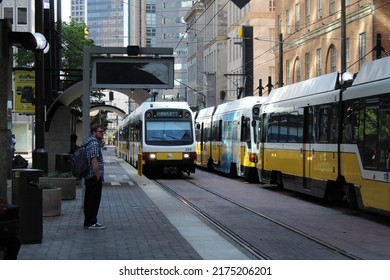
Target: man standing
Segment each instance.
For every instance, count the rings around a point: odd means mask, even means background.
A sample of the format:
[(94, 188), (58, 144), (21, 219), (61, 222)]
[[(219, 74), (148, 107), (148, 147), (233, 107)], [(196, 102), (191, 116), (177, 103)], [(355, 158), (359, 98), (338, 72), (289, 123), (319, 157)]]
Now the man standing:
[(91, 136), (85, 141), (84, 145), (86, 150), (86, 154), (88, 162), (88, 174), (85, 180), (84, 212), (85, 219), (84, 220), (84, 226), (89, 229), (104, 229), (105, 226), (97, 222), (97, 216), (99, 209), (101, 199), (102, 189), (102, 184), (104, 180), (104, 169), (103, 158), (99, 142), (102, 141), (104, 133), (104, 128), (100, 125), (94, 125), (91, 129)]

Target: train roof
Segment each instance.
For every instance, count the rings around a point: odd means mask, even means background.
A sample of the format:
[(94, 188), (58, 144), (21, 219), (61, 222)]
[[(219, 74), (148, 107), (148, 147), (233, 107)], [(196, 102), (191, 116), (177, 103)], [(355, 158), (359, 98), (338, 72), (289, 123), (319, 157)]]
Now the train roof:
[(306, 80), (293, 84), (278, 88), (271, 91), (269, 96), (265, 103), (267, 104), (294, 99), (302, 97), (305, 97), (316, 94), (334, 90), (337, 88), (338, 82), (338, 72), (334, 72), (329, 74)]
[(196, 118), (200, 118), (207, 117), (212, 116), (215, 110), (215, 106), (210, 107), (204, 108), (198, 111)]
[(266, 97), (252, 96), (248, 96), (243, 98), (235, 100), (234, 100), (218, 105), (216, 111), (215, 110), (215, 115), (224, 112), (235, 111), (248, 108), (251, 108), (255, 105), (264, 103), (266, 99)]
[(363, 64), (360, 70), (357, 74), (352, 84), (353, 86), (366, 83), (390, 78), (390, 57), (385, 57), (380, 59), (369, 62)]
[(376, 60), (363, 64), (361, 70), (357, 74), (353, 82), (351, 87), (348, 87), (343, 93), (343, 100), (349, 100), (359, 98), (367, 98), (382, 94), (388, 93), (390, 90), (390, 57), (386, 57), (381, 59)]

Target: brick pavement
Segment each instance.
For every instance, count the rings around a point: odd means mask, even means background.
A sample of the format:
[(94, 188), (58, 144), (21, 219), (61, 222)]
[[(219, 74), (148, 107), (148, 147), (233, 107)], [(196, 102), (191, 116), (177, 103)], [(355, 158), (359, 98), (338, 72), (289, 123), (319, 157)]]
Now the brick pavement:
[(125, 259), (148, 260), (185, 260), (208, 259), (249, 259), (221, 235), (201, 220), (183, 205), (153, 184), (150, 180), (144, 177), (138, 177), (135, 170), (121, 159), (117, 159), (111, 146), (104, 153), (106, 178), (103, 187), (102, 201), (98, 217), (99, 222), (103, 223), (108, 227), (104, 230), (87, 230), (83, 228), (82, 188), (78, 186), (76, 200), (62, 200), (62, 215), (57, 217), (44, 217), (42, 242), (38, 244), (22, 244), (18, 259), (29, 260), (39, 259), (44, 260), (58, 259), (63, 260), (116, 260)]

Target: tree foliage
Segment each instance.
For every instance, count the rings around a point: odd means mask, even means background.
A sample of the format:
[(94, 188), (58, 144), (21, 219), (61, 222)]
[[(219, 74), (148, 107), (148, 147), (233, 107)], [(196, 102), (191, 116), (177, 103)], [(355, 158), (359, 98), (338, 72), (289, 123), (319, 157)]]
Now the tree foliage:
[(71, 23), (64, 22), (62, 26), (62, 32), (61, 36), (62, 44), (62, 68), (70, 70), (81, 70), (83, 66), (83, 50), (84, 46), (93, 46), (94, 44), (93, 39), (84, 39), (84, 30), (86, 27), (86, 23), (80, 23), (73, 21), (69, 22)]

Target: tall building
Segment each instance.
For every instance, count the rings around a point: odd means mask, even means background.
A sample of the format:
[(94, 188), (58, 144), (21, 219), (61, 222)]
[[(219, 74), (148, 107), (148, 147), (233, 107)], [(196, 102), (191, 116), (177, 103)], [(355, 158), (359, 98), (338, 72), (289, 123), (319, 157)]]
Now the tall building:
[(186, 36), (187, 38), (186, 27), (184, 17), (192, 6), (194, 1), (188, 0), (164, 0), (162, 1), (156, 1), (155, 8), (156, 12), (155, 43), (152, 47), (173, 48), (175, 60), (174, 77), (174, 89), (168, 90), (158, 90), (157, 100), (187, 100), (187, 87), (188, 83), (187, 78), (187, 56), (188, 50)]
[[(273, 84), (275, 64), (273, 48), (279, 44), (275, 36), (275, 24), (274, 20), (275, 16), (275, 1), (263, 0), (252, 0), (241, 9), (231, 2), (228, 5), (228, 15), (227, 34), (228, 38), (227, 42), (228, 54), (227, 58), (228, 62), (227, 67), (228, 86), (226, 92), (226, 100), (233, 100), (245, 94), (250, 95), (267, 95), (268, 89), (267, 90), (268, 80)], [(244, 62), (244, 41), (252, 45), (252, 63)], [(251, 84), (253, 86), (249, 89), (244, 89), (245, 79), (252, 79)], [(252, 69), (253, 77), (248, 75), (244, 75), (243, 71), (246, 67)], [(244, 28), (248, 28), (252, 34), (243, 34)], [(259, 90), (260, 80), (263, 88)]]
[(202, 73), (203, 71), (203, 55), (204, 37), (204, 33), (197, 33), (205, 26), (204, 13), (205, 8), (203, 2), (197, 1), (185, 16), (185, 20), (187, 24), (188, 57), (187, 62), (188, 73), (188, 78), (187, 99), (189, 104), (204, 107), (206, 106), (206, 96), (204, 92), (204, 78)]
[[(276, 24), (275, 37), (282, 36), (283, 56), (282, 67), (279, 67), (280, 48), (275, 48), (276, 58), (275, 62), (281, 70), (276, 73), (276, 78), (283, 77), (282, 84), (290, 84), (336, 71), (341, 72), (347, 71), (356, 73), (364, 62), (373, 60), (378, 56), (383, 55), (390, 49), (389, 32), (386, 22), (390, 15), (389, 2), (384, 0), (364, 0), (358, 1), (342, 0), (332, 0), (304, 1), (276, 1)], [(345, 1), (345, 39), (342, 34), (342, 19), (341, 2)], [(342, 53), (345, 58), (346, 69), (341, 69), (342, 63)], [(343, 45), (341, 40), (345, 40)], [(383, 50), (379, 51), (382, 46)]]
[[(132, 40), (129, 36), (129, 9), (134, 1), (124, 1), (102, 0), (87, 0), (85, 11), (86, 9), (85, 21), (89, 30), (89, 37), (94, 40), (95, 45), (105, 47), (121, 47), (129, 45)], [(140, 6), (133, 6), (133, 9), (137, 8), (140, 9)], [(72, 13), (74, 8), (78, 7), (75, 4), (72, 8)]]
[[(259, 91), (260, 82), (265, 89), (268, 82), (274, 78), (274, 56), (273, 48), (277, 42), (274, 37), (274, 15), (275, 1), (263, 0), (252, 0), (241, 9), (236, 6), (232, 1), (199, 0), (186, 17), (189, 53), (188, 58), (188, 79), (191, 86), (191, 91), (197, 94), (197, 106), (212, 106), (248, 95), (267, 94), (263, 88)], [(203, 96), (204, 101), (198, 96)]]
[[(71, 0), (71, 12), (70, 19), (80, 23), (83, 22), (85, 22), (85, 13), (86, 1), (88, 0)], [(69, 19), (63, 19), (63, 20), (67, 21)]]

